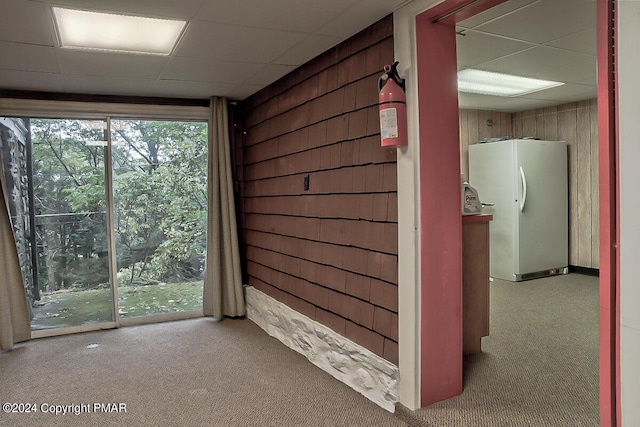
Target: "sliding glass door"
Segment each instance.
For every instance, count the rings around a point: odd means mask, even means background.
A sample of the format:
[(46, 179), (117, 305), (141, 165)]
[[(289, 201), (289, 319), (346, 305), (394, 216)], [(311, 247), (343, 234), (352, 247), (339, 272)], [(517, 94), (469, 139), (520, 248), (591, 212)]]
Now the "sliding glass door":
[(101, 120), (34, 119), (2, 118), (2, 138), (4, 170), (8, 189), (13, 228), (31, 311), (32, 330), (80, 326), (93, 323), (113, 322), (114, 318), (113, 307), (113, 294), (110, 284), (110, 266), (105, 173), (105, 122)]
[(12, 222), (31, 313), (32, 331), (62, 328), (91, 329), (92, 324), (117, 324), (119, 320), (202, 310), (202, 292), (206, 243), (207, 192), (206, 187), (207, 155), (207, 122), (196, 122), (99, 119), (95, 120), (19, 118), (0, 117), (0, 146)]
[(207, 162), (207, 122), (148, 121), (136, 120), (113, 120), (111, 125), (113, 170), (114, 217), (119, 303), (119, 316), (127, 318), (202, 309), (202, 292), (206, 243), (207, 196), (206, 180)]

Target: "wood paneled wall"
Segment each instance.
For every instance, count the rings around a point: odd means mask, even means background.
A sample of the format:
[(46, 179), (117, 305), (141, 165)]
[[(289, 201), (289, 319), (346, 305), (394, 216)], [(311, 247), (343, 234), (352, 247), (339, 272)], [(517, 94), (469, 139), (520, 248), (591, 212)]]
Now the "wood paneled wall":
[[(398, 357), (397, 230), (397, 191), (396, 150), (380, 148), (377, 81), (384, 65), (393, 62), (393, 22), (390, 16), (325, 53), (248, 99), (239, 106), (242, 118), (238, 120), (242, 136), (236, 157), (241, 165), (237, 175), (241, 185), (241, 228), (245, 244), (247, 279), (249, 284), (394, 363)], [(308, 176), (309, 190), (303, 189)]]
[[(468, 145), (486, 138), (506, 136), (523, 137), (533, 137), (546, 140), (565, 140), (568, 145), (569, 209), (569, 265), (599, 269), (599, 214), (597, 108), (596, 99), (510, 114), (478, 110), (460, 110), (461, 169), (468, 174)], [(487, 126), (487, 120), (492, 120), (492, 126)]]
[(494, 138), (513, 135), (512, 122), (512, 114), (481, 110), (463, 109), (459, 111), (460, 129), (461, 165), (461, 171), (468, 179), (468, 148), (469, 144), (474, 144), (486, 138)]

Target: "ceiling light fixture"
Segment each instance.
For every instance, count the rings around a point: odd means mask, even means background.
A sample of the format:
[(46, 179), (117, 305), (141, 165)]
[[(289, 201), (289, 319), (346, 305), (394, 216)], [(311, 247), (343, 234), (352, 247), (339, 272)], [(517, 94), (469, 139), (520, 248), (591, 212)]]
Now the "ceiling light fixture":
[(161, 55), (170, 55), (177, 43), (188, 22), (181, 20), (176, 20), (149, 18), (136, 16), (78, 10), (56, 7), (52, 7), (56, 29), (61, 47), (66, 48)]
[(468, 93), (508, 97), (515, 97), (563, 85), (564, 83), (560, 82), (536, 79), (473, 69), (466, 69), (458, 72), (458, 91)]

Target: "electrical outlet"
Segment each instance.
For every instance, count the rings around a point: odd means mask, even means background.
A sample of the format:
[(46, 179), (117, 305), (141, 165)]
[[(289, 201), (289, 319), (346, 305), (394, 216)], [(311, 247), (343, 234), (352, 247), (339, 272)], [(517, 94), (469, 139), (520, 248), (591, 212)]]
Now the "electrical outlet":
[(308, 191), (309, 189), (309, 175), (307, 174), (305, 175), (304, 176), (304, 182), (303, 180), (304, 191)]

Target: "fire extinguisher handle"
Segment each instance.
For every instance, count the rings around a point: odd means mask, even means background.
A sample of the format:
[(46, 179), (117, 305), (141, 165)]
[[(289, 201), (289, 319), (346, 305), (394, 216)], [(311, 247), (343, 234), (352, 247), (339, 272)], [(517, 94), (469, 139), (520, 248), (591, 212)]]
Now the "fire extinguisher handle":
[(405, 80), (400, 77), (397, 71), (397, 67), (400, 62), (397, 61), (390, 65), (385, 65), (383, 69), (384, 73), (379, 79), (378, 85), (380, 91), (388, 79), (392, 79), (401, 87), (404, 92), (405, 90)]
[(387, 74), (383, 74), (379, 77), (378, 82), (378, 92), (380, 92), (386, 83), (388, 79), (388, 78)]

